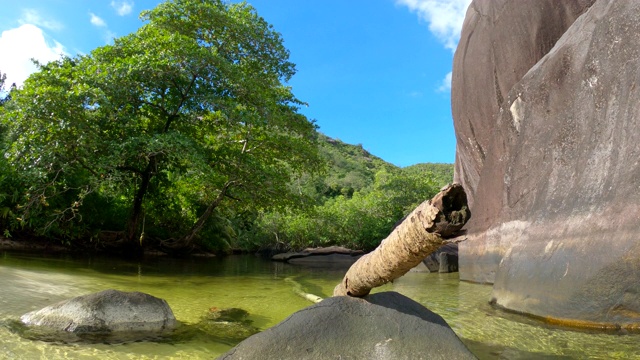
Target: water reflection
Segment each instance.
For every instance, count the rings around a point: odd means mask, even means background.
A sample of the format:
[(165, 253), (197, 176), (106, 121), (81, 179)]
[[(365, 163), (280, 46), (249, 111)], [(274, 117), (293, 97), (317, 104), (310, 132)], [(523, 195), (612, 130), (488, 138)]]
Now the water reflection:
[[(344, 269), (307, 268), (265, 261), (253, 256), (237, 256), (222, 258), (173, 259), (158, 257), (140, 263), (102, 258), (46, 257), (4, 252), (0, 258), (0, 324), (16, 319), (22, 314), (71, 297), (112, 288), (125, 291), (142, 291), (167, 300), (179, 321), (187, 325), (197, 324), (210, 308), (239, 308), (247, 311), (251, 325), (263, 330), (276, 324), (294, 312), (311, 304), (297, 295), (285, 278), (293, 279), (307, 292), (324, 297), (330, 296), (344, 274)], [(625, 359), (640, 358), (640, 335), (595, 334), (548, 327), (533, 320), (496, 310), (487, 303), (492, 289), (488, 286), (459, 282), (456, 274), (437, 274), (410, 273), (376, 291), (395, 290), (415, 300), (442, 316), (473, 352), (483, 359)], [(0, 325), (0, 358), (33, 359), (184, 359), (213, 358), (227, 351), (233, 344), (201, 333), (189, 335), (178, 341), (157, 343), (141, 342), (115, 345), (97, 344), (54, 344), (26, 340)]]

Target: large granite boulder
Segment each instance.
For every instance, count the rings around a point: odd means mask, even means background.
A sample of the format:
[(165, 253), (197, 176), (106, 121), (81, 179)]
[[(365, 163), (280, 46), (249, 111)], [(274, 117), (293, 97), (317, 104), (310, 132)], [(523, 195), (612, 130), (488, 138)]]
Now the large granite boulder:
[[(114, 290), (106, 290), (100, 292), (76, 297), (23, 315), (20, 319), (23, 324), (30, 328), (40, 328), (46, 330), (72, 333), (86, 339), (98, 339), (104, 337), (117, 337), (119, 333), (131, 341), (134, 337), (146, 338), (173, 330), (176, 326), (176, 319), (166, 301), (141, 292), (125, 292)], [(52, 333), (48, 332), (46, 337), (51, 338)]]
[[(467, 11), (459, 44), (454, 57), (452, 83), (452, 112), (457, 139), (455, 170), (455, 181), (461, 183), (466, 191), (470, 208), (477, 219), (474, 209), (475, 194), (487, 157), (499, 157), (498, 149), (489, 149), (495, 141), (496, 117), (509, 91), (535, 63), (549, 51), (566, 30), (595, 0), (473, 0)], [(484, 205), (494, 206), (498, 211), (501, 205), (498, 201)]]
[(365, 299), (346, 297), (333, 297), (295, 313), (276, 326), (253, 336), (245, 340), (225, 354), (219, 359), (471, 359), (475, 358), (441, 317), (401, 294), (393, 292), (371, 294)]
[[(474, 191), (474, 217), (468, 225), (467, 238), (459, 247), (461, 279), (493, 283), (493, 302), (502, 307), (569, 325), (636, 328), (640, 326), (640, 194), (640, 92), (637, 85), (640, 71), (640, 2), (629, 0), (612, 1), (598, 0), (570, 26), (551, 50), (511, 87), (491, 121), (492, 138), (485, 146), (485, 156)], [(518, 7), (507, 15), (515, 20), (531, 16), (518, 11), (523, 1), (511, 0)], [(545, 26), (555, 18), (549, 11), (541, 12), (541, 23)], [(480, 120), (457, 117), (456, 123), (470, 122), (474, 127)], [(500, 72), (511, 72), (513, 68), (506, 66)], [(496, 57), (509, 57), (508, 53), (497, 53)], [(505, 32), (509, 29), (495, 28), (495, 32)]]

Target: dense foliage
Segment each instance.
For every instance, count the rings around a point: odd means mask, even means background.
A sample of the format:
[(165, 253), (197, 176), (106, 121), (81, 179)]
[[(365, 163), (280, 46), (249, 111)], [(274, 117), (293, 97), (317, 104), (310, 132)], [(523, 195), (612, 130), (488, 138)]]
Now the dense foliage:
[(315, 138), (315, 125), (297, 112), (300, 103), (285, 84), (296, 71), (279, 35), (247, 4), (228, 4), (221, 1), (175, 0), (163, 3), (140, 16), (148, 22), (135, 33), (115, 40), (114, 44), (96, 49), (90, 54), (39, 65), (41, 70), (28, 78), (22, 89), (13, 92), (2, 121), (7, 128), (7, 158), (29, 183), (19, 206), (21, 224), (43, 235), (65, 239), (99, 237), (107, 231), (131, 248), (141, 248), (145, 233), (161, 240), (164, 247), (190, 248), (224, 200), (235, 199), (266, 209), (295, 203), (295, 194), (287, 190), (292, 175), (303, 171), (313, 173), (320, 163)]
[(366, 249), (374, 247), (411, 208), (433, 195), (439, 187), (452, 180), (452, 165), (424, 164), (400, 169), (368, 153), (360, 146), (349, 145), (317, 133), (315, 124), (297, 112), (301, 103), (285, 85), (296, 71), (279, 35), (247, 3), (230, 4), (220, 0), (172, 0), (140, 15), (146, 22), (138, 31), (84, 55), (38, 65), (41, 70), (31, 75), (20, 89), (4, 89), (5, 74), (0, 73), (0, 178), (0, 230), (5, 235), (36, 236), (77, 246), (110, 247), (137, 253), (149, 245), (168, 252), (186, 252), (198, 247), (212, 250), (251, 249), (280, 246), (285, 248), (337, 244)]
[(322, 156), (327, 160), (330, 169), (325, 177), (313, 179), (307, 178), (299, 179), (295, 182), (296, 186), (306, 192), (309, 197), (316, 199), (316, 204), (310, 208), (283, 211), (261, 212), (256, 221), (256, 231), (253, 235), (253, 246), (266, 244), (270, 247), (299, 248), (314, 246), (343, 245), (348, 247), (369, 250), (375, 248), (389, 233), (398, 222), (418, 205), (436, 194), (439, 189), (453, 180), (453, 164), (420, 164), (404, 168), (399, 168), (370, 154), (360, 146), (350, 145), (322, 136), (320, 146)]
[[(9, 236), (11, 235), (10, 229), (14, 229), (18, 225), (17, 215), (13, 212), (18, 204), (18, 199), (23, 188), (18, 175), (10, 165), (8, 161), (4, 156), (0, 156), (0, 235)], [(4, 104), (10, 100), (10, 95), (5, 87), (6, 75), (0, 71), (0, 116), (4, 115)], [(7, 145), (5, 141), (6, 128), (0, 121), (0, 155), (5, 153)]]
[(359, 145), (352, 145), (318, 134), (320, 154), (326, 163), (327, 171), (320, 176), (303, 175), (295, 179), (290, 185), (292, 191), (300, 193), (310, 203), (298, 204), (299, 206), (273, 210), (251, 207), (239, 212), (229, 208), (220, 221), (219, 234), (228, 248), (243, 250), (274, 249), (285, 250), (319, 246), (340, 245), (352, 248), (369, 250), (375, 248), (389, 233), (399, 221), (423, 201), (430, 198), (445, 185), (453, 181), (453, 164), (419, 164), (404, 168), (399, 168), (369, 153)]

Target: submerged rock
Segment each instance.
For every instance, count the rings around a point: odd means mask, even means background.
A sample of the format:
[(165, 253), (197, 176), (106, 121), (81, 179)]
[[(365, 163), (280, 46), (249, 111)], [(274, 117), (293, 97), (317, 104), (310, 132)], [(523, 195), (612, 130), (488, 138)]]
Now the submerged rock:
[(251, 322), (248, 318), (249, 314), (246, 310), (239, 308), (225, 308), (221, 309), (213, 306), (205, 316), (205, 319), (210, 321), (225, 322)]
[[(38, 329), (27, 332), (36, 338), (38, 333), (45, 336), (47, 340), (56, 340), (55, 332), (76, 334), (80, 339), (97, 340), (105, 338), (123, 338), (127, 341), (138, 339), (143, 339), (173, 330), (176, 326), (176, 320), (170, 308), (165, 300), (140, 292), (124, 292), (116, 290), (106, 290), (100, 292), (77, 297), (23, 315), (19, 320), (28, 328)], [(70, 340), (69, 336), (60, 334), (64, 341)]]
[(201, 331), (202, 331), (212, 338), (225, 343), (234, 344), (249, 337), (259, 332), (257, 328), (252, 325), (252, 321), (249, 317), (249, 313), (246, 310), (238, 308), (230, 308), (220, 309), (213, 306), (209, 311), (196, 326)]
[(295, 313), (274, 327), (248, 338), (219, 358), (221, 359), (410, 359), (475, 359), (475, 357), (465, 346), (442, 318), (414, 301), (398, 293), (392, 292), (371, 294), (364, 299), (348, 297), (332, 297)]

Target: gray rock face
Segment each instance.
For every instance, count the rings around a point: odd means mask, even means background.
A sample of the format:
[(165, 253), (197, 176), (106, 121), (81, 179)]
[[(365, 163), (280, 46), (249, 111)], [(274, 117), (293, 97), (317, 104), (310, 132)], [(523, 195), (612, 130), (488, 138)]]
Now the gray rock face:
[(469, 351), (441, 317), (408, 298), (395, 292), (372, 294), (365, 299), (346, 297), (333, 297), (295, 313), (276, 326), (246, 339), (219, 359), (397, 359), (476, 359)]
[[(455, 170), (455, 181), (461, 183), (466, 191), (471, 211), (478, 221), (474, 208), (475, 194), (487, 157), (500, 157), (492, 145), (500, 140), (495, 138), (496, 117), (509, 91), (533, 65), (547, 53), (566, 30), (595, 0), (474, 0), (468, 8), (457, 50), (454, 57), (452, 83), (452, 112), (457, 139)], [(480, 206), (490, 206), (499, 211), (501, 203), (490, 204), (487, 199), (482, 199)]]
[(458, 272), (458, 244), (446, 244), (423, 260), (424, 265), (428, 268), (429, 272), (438, 272), (443, 273)]
[(20, 319), (22, 323), (30, 327), (40, 327), (79, 334), (86, 333), (144, 332), (160, 332), (170, 330), (176, 327), (176, 320), (166, 301), (141, 292), (123, 292), (115, 290), (105, 290), (105, 291), (77, 297), (24, 315)]
[[(516, 311), (558, 320), (567, 324), (636, 328), (640, 327), (640, 245), (637, 238), (640, 231), (640, 92), (637, 87), (640, 73), (640, 2), (628, 0), (614, 1), (598, 0), (568, 28), (552, 49), (509, 89), (492, 121), (493, 138), (485, 146), (485, 158), (480, 168), (474, 195), (473, 218), (468, 225), (467, 241), (460, 244), (460, 279), (494, 283), (492, 299), (497, 305)], [(515, 10), (509, 17), (518, 18), (524, 16)], [(505, 66), (501, 72), (511, 72), (512, 68)], [(554, 18), (545, 11), (544, 20)], [(469, 121), (458, 117), (456, 123)]]

